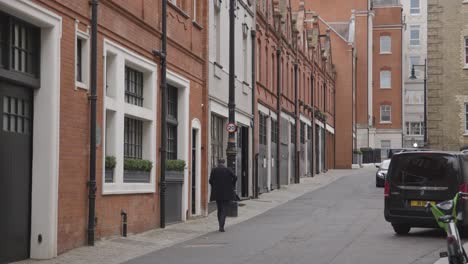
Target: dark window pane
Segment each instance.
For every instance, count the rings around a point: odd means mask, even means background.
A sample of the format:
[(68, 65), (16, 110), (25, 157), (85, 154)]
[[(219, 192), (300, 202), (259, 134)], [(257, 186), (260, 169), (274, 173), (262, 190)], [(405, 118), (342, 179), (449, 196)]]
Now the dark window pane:
[(143, 106), (143, 73), (126, 66), (125, 69), (125, 100), (127, 103), (139, 106)]
[(300, 141), (301, 143), (305, 143), (305, 124), (306, 123), (302, 122), (300, 124)]
[(271, 124), (271, 141), (274, 143), (278, 143), (278, 123), (277, 121), (272, 119)]
[(170, 160), (176, 160), (177, 158), (177, 126), (173, 125), (168, 125), (167, 142), (167, 159)]
[(296, 140), (297, 134), (295, 133), (297, 133), (296, 129), (296, 125), (291, 123), (290, 125), (291, 127), (291, 142), (292, 144), (296, 144)]
[(81, 39), (77, 39), (77, 44), (76, 42), (77, 48), (76, 46), (77, 51), (76, 64), (76, 79), (78, 82), (82, 82), (82, 41)]
[(177, 116), (178, 110), (177, 112), (178, 105), (177, 101), (178, 97), (178, 92), (177, 88), (169, 86), (168, 89), (168, 114), (169, 118), (177, 120)]
[(30, 102), (25, 100), (7, 96), (3, 97), (3, 110), (2, 127), (3, 131), (22, 134), (29, 134), (31, 133), (30, 129), (31, 115), (29, 112), (31, 108), (29, 107)]
[(143, 129), (143, 121), (125, 117), (124, 132), (124, 159), (142, 159)]
[(211, 119), (212, 128), (211, 131), (211, 149), (212, 153), (211, 160), (212, 167), (215, 167), (217, 164), (219, 159), (224, 158), (224, 146), (223, 148), (224, 140), (224, 132), (223, 127), (224, 123), (224, 119), (218, 116), (212, 114)]
[(37, 76), (39, 72), (39, 39), (39, 29), (17, 19), (10, 18), (9, 35), (11, 38), (9, 42), (10, 48), (10, 68), (14, 70), (32, 75)]

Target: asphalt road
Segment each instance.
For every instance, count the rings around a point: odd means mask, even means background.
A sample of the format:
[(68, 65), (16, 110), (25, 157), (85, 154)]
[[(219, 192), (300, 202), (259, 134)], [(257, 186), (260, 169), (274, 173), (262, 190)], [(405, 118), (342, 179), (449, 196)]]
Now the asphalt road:
[(413, 229), (408, 236), (396, 236), (389, 224), (383, 218), (383, 188), (375, 188), (375, 170), (366, 169), (358, 171), (331, 184), (322, 188), (308, 193), (296, 199), (240, 224), (227, 228), (225, 233), (214, 232), (193, 240), (143, 256), (128, 262), (134, 264), (152, 263), (163, 264), (239, 264), (350, 264), (432, 264), (439, 258), (438, 252), (444, 249), (445, 243), (442, 231), (430, 229)]

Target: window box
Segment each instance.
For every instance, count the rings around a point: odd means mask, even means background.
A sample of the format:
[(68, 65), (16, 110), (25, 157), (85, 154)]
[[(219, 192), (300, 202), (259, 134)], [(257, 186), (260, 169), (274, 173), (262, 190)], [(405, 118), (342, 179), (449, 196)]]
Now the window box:
[(110, 183), (114, 182), (114, 169), (110, 169), (106, 168), (105, 171), (105, 183)]
[(176, 183), (181, 183), (181, 185), (184, 181), (184, 171), (172, 171), (166, 170), (166, 180), (167, 182)]
[(124, 183), (150, 183), (150, 172), (148, 171), (128, 170), (124, 170)]

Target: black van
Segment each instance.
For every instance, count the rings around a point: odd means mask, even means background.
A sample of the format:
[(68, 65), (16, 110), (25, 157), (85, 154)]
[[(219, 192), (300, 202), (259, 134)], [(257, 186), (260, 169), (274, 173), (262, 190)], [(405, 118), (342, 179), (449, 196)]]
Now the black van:
[[(384, 212), (386, 221), (390, 222), (397, 234), (405, 234), (409, 232), (412, 227), (437, 227), (436, 222), (431, 213), (426, 210), (425, 206), (427, 202), (437, 202), (452, 199), (458, 191), (468, 192), (467, 184), (468, 180), (467, 174), (468, 156), (461, 153), (457, 153), (437, 151), (405, 152), (393, 155), (387, 176), (384, 188), (385, 202), (385, 207)], [(464, 225), (468, 225), (468, 220), (464, 216), (467, 209), (462, 200), (460, 205), (463, 210), (462, 215), (463, 221), (459, 222)]]

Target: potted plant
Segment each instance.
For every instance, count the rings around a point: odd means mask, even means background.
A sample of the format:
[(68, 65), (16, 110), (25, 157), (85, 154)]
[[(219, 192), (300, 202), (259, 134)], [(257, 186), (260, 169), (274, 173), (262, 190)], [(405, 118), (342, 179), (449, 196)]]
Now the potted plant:
[(183, 179), (184, 172), (186, 164), (187, 163), (183, 160), (167, 160), (166, 163), (166, 176), (169, 178), (181, 178)]
[(113, 156), (106, 156), (105, 161), (105, 182), (108, 183), (112, 183), (114, 180), (114, 171), (116, 164), (116, 158)]
[(152, 169), (153, 165), (151, 161), (147, 160), (137, 159), (125, 159), (124, 162), (124, 182), (145, 183), (149, 183), (150, 181), (150, 173)]

